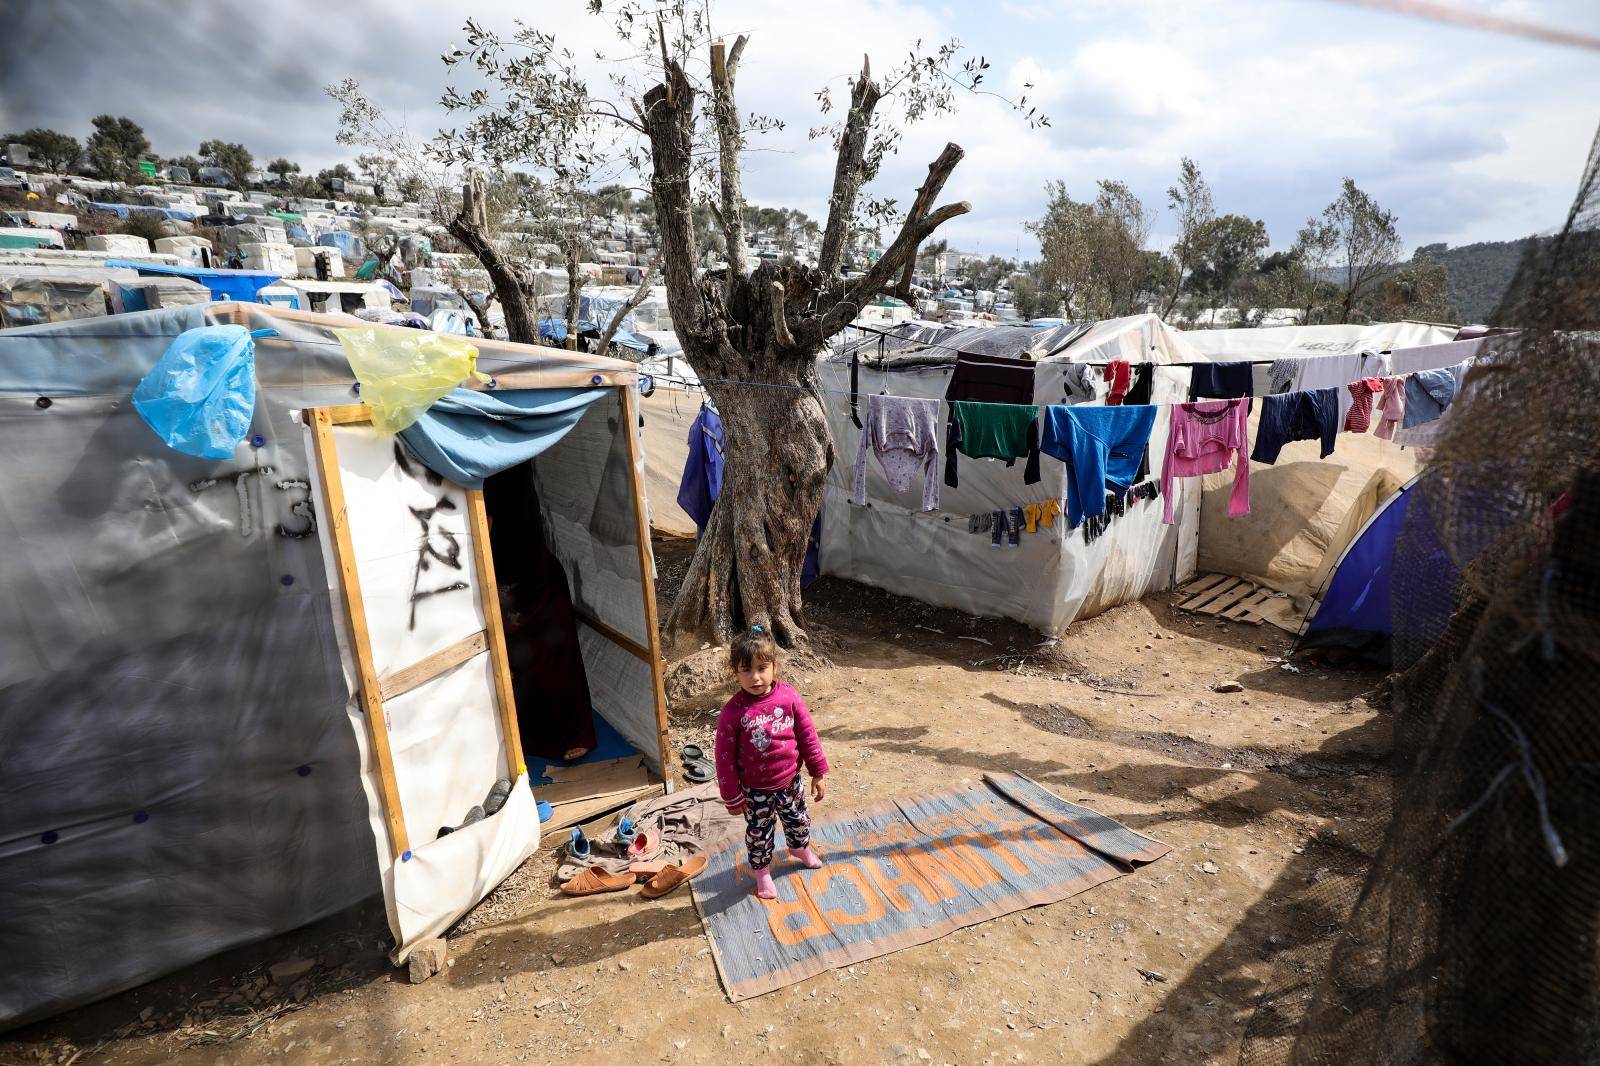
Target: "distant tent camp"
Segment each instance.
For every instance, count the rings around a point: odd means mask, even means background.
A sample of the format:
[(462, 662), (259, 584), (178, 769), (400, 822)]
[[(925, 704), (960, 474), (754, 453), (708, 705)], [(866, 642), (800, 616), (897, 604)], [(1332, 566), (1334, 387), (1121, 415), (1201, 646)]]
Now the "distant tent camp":
[(1295, 650), (1343, 647), (1374, 663), (1387, 666), (1391, 662), (1392, 628), (1392, 585), (1395, 543), (1403, 525), (1413, 496), (1412, 491), (1425, 474), (1416, 475), (1384, 502), (1352, 539), (1335, 565), (1319, 606), (1309, 620)]

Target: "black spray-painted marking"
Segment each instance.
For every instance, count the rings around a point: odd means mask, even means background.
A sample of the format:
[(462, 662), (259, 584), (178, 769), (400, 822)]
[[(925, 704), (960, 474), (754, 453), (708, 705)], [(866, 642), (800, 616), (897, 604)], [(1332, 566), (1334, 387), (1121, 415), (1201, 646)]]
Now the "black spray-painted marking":
[(469, 589), (468, 583), (458, 581), (435, 588), (425, 589), (420, 588), (422, 573), (430, 569), (434, 561), (457, 571), (462, 570), (460, 541), (455, 533), (447, 529), (433, 530), (433, 519), (438, 511), (456, 511), (456, 504), (446, 495), (441, 495), (433, 507), (424, 509), (413, 507), (408, 508), (421, 525), (422, 533), (410, 600), (411, 606), (408, 630), (415, 630), (417, 604), (420, 600), (443, 593)]

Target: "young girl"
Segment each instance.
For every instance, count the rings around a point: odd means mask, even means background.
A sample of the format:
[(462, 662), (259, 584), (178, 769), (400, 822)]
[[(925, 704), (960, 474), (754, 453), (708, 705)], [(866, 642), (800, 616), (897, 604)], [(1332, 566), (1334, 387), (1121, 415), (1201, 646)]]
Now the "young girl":
[(766, 900), (777, 896), (769, 868), (774, 850), (776, 821), (781, 820), (789, 853), (808, 868), (820, 868), (823, 864), (809, 844), (810, 826), (800, 772), (802, 763), (810, 773), (812, 798), (820, 802), (825, 796), (824, 776), (830, 769), (806, 705), (792, 687), (776, 679), (778, 652), (775, 642), (758, 625), (735, 640), (730, 650), (730, 665), (741, 687), (720, 711), (716, 735), (715, 758), (720, 795), (730, 813), (744, 812), (747, 823), (746, 842), (750, 866), (756, 875), (755, 895)]

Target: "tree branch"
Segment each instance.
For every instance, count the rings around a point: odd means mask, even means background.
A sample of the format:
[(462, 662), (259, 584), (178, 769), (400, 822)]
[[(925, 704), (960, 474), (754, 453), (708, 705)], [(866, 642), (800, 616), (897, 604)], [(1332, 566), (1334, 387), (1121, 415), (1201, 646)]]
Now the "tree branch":
[(864, 57), (863, 67), (853, 89), (851, 107), (839, 145), (828, 216), (818, 260), (818, 270), (830, 277), (839, 272), (858, 194), (865, 177), (865, 155), (874, 111), (883, 94), (870, 75), (870, 58)]
[(641, 284), (623, 305), (614, 315), (602, 334), (596, 352), (602, 355), (607, 354), (614, 335), (623, 321), (647, 296), (654, 280), (654, 269), (646, 271)]
[(884, 288), (909, 257), (914, 257), (916, 248), (942, 224), (971, 211), (970, 204), (964, 201), (942, 206), (914, 224), (908, 220), (895, 240), (868, 272), (847, 285), (841, 296), (819, 321), (820, 333), (817, 343), (839, 331), (859, 314), (866, 301)]
[(786, 295), (784, 285), (776, 280), (770, 284), (773, 332), (777, 344), (782, 348), (791, 349), (795, 348), (795, 340), (790, 331), (785, 315), (785, 303)]
[(677, 330), (688, 337), (705, 335), (706, 314), (697, 283), (696, 268), (700, 258), (694, 235), (691, 185), (694, 112), (694, 92), (680, 65), (669, 62), (663, 83), (646, 92), (641, 110), (651, 145), (651, 190), (661, 245), (661, 263), (671, 311)]
[(732, 287), (747, 276), (739, 152), (742, 144), (742, 132), (734, 97), (734, 80), (738, 59), (748, 38), (740, 34), (733, 47), (733, 57), (730, 63), (721, 40), (711, 44), (711, 76), (713, 92), (713, 110), (718, 139), (720, 190), (722, 209), (720, 214), (725, 240), (728, 265), (727, 283), (730, 294)]
[(537, 321), (530, 305), (528, 290), (514, 265), (504, 258), (488, 236), (484, 189), (481, 175), (472, 175), (464, 187), (462, 210), (447, 223), (447, 229), (485, 268), (504, 311), (508, 338), (514, 342), (535, 344), (539, 342)]
[[(947, 143), (940, 156), (929, 166), (928, 177), (918, 190), (917, 195), (906, 217), (908, 223), (919, 221), (925, 217), (943, 188), (949, 176), (964, 154), (963, 150), (953, 143)], [(890, 294), (909, 303), (910, 299), (910, 289), (916, 265), (916, 248), (907, 260), (899, 284)]]

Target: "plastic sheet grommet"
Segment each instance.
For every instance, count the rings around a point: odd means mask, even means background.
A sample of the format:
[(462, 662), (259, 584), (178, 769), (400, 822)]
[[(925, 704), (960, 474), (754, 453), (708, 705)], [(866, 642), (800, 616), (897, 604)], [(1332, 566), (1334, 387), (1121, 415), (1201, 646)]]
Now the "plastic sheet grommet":
[(285, 574), (280, 577), (280, 583), (285, 587), (289, 587), (293, 585), (295, 581), (293, 574)]
[(149, 820), (149, 816), (147, 812), (143, 811), (133, 813), (132, 820), (134, 824), (144, 824)]
[(312, 767), (309, 765), (301, 765), (296, 770), (297, 775), (303, 778), (311, 775), (312, 771)]
[(40, 840), (42, 844), (47, 845), (56, 843), (59, 839), (59, 834), (55, 831), (47, 831), (41, 835)]
[(654, 394), (656, 387), (651, 375), (645, 374), (639, 375), (639, 392), (642, 397), (648, 398)]
[(35, 407), (40, 410), (44, 410), (48, 409), (52, 406), (53, 401), (50, 397), (44, 396), (40, 396), (35, 401)]
[(400, 857), (402, 862), (409, 862), (413, 856), (412, 851), (408, 849), (403, 852)]
[(491, 377), (486, 384), (487, 388), (492, 390), (498, 387), (497, 379)]
[(266, 443), (266, 438), (260, 434), (255, 434), (250, 437), (249, 441), (252, 447), (258, 449), (264, 447)]
[(594, 374), (591, 379), (591, 383), (596, 386), (602, 385), (604, 378), (599, 374)]
[(354, 395), (359, 395), (361, 391), (361, 385), (359, 381), (354, 383), (351, 390)]

